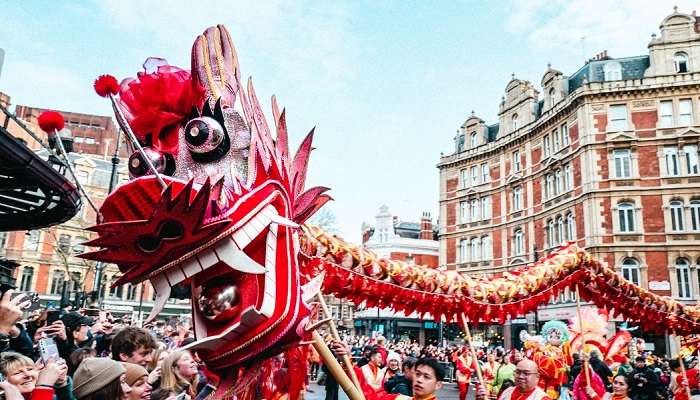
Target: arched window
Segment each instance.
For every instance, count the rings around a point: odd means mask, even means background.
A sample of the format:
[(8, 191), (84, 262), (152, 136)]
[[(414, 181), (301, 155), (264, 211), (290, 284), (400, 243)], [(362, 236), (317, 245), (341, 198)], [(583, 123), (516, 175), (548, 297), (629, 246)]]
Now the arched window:
[(467, 239), (461, 239), (459, 243), (458, 262), (463, 263), (468, 261), (468, 249), (469, 243)]
[(610, 61), (605, 64), (604, 69), (604, 75), (605, 81), (614, 81), (622, 79), (621, 72), (621, 64), (616, 61)]
[(684, 230), (684, 211), (683, 202), (675, 200), (670, 202), (671, 224), (671, 229), (675, 232), (679, 232)]
[(481, 240), (482, 248), (482, 259), (485, 260), (490, 260), (492, 256), (491, 247), (491, 241), (489, 236), (482, 236)]
[(481, 246), (480, 239), (478, 238), (472, 238), (471, 241), (471, 261), (480, 261), (481, 259)]
[(478, 199), (472, 199), (471, 202), (470, 213), (471, 211), (470, 220), (472, 222), (479, 221), (480, 217), (480, 204)]
[(556, 96), (556, 89), (551, 87), (548, 93), (549, 103), (550, 107), (555, 105), (557, 101)]
[(547, 221), (546, 232), (546, 238), (547, 246), (549, 247), (553, 247), (554, 245), (554, 220), (550, 219)]
[(566, 216), (566, 240), (571, 241), (575, 240), (575, 224), (574, 217), (572, 212), (568, 212)]
[(34, 269), (31, 267), (24, 267), (22, 273), (20, 285), (20, 290), (26, 292), (28, 292), (32, 290), (32, 284)]
[(635, 214), (634, 203), (625, 202), (618, 205), (619, 232), (635, 232)]
[(511, 119), (512, 131), (516, 131), (518, 128), (518, 114), (513, 114)]
[(636, 259), (630, 258), (624, 258), (621, 269), (622, 275), (625, 279), (633, 283), (639, 287), (641, 281), (639, 264)]
[(65, 280), (65, 272), (61, 270), (54, 270), (53, 275), (51, 283), (50, 294), (59, 295), (62, 293)]
[(677, 73), (685, 73), (689, 71), (688, 60), (688, 55), (684, 52), (677, 52), (674, 56), (674, 61), (675, 69)]
[(464, 151), (465, 140), (465, 136), (464, 134), (460, 134), (455, 138), (456, 152), (459, 153), (463, 151)]
[(477, 147), (478, 143), (478, 137), (476, 132), (472, 132), (470, 135), (470, 147), (473, 148)]
[(678, 297), (682, 299), (688, 299), (692, 297), (692, 293), (690, 283), (690, 266), (688, 261), (683, 258), (679, 258), (676, 262), (676, 275), (678, 290)]
[(555, 172), (555, 181), (556, 191), (557, 195), (563, 193), (563, 181), (562, 170), (558, 168)]
[(691, 225), (692, 231), (700, 231), (700, 200), (692, 200), (690, 203)]
[(555, 245), (559, 245), (563, 242), (564, 234), (564, 221), (563, 219), (561, 216), (557, 217), (556, 230), (556, 241)]
[(514, 231), (514, 245), (513, 250), (515, 255), (520, 255), (524, 254), (524, 234), (522, 229), (519, 228)]

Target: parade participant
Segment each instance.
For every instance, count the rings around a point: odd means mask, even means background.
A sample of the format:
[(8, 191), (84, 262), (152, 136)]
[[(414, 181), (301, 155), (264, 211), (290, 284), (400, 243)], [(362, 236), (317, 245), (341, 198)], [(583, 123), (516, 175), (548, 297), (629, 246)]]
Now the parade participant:
[(456, 365), (456, 373), (459, 391), (459, 400), (465, 400), (467, 395), (471, 378), (472, 372), (476, 367), (476, 360), (474, 360), (468, 348), (465, 346), (456, 356), (454, 360)]
[(442, 387), (442, 382), (445, 377), (445, 371), (435, 359), (431, 358), (421, 358), (415, 364), (412, 388), (413, 393), (413, 397), (399, 394), (389, 394), (379, 398), (382, 400), (438, 400), (436, 394)]
[[(515, 386), (505, 389), (498, 398), (498, 400), (550, 400), (545, 391), (538, 386), (540, 378), (538, 365), (530, 359), (524, 359), (517, 364), (514, 374), (515, 376)], [(476, 400), (485, 400), (487, 397), (487, 390), (483, 387), (479, 387), (476, 396)]]
[(586, 392), (588, 399), (595, 400), (630, 400), (630, 386), (631, 378), (627, 375), (623, 374), (619, 374), (614, 377), (612, 388), (612, 393), (608, 392), (601, 396), (591, 387), (586, 388)]
[(384, 370), (382, 367), (382, 356), (380, 352), (374, 349), (369, 352), (369, 359), (368, 363), (359, 368), (356, 368), (356, 373), (360, 382), (361, 388), (368, 400), (374, 399), (383, 394), (383, 382)]
[(668, 363), (673, 373), (670, 388), (675, 400), (688, 400), (688, 391), (690, 391), (691, 399), (700, 398), (700, 384), (698, 370), (697, 368), (685, 368), (686, 377), (684, 377), (682, 371), (679, 359), (673, 359)]
[(567, 382), (567, 368), (573, 361), (570, 353), (569, 340), (569, 333), (566, 324), (560, 321), (549, 321), (543, 326), (541, 334), (546, 343), (533, 350), (532, 360), (538, 365), (540, 378), (539, 386), (544, 389), (550, 398), (558, 398), (561, 385)]
[(497, 355), (493, 353), (489, 353), (486, 357), (487, 358), (486, 362), (482, 365), (482, 374), (488, 389), (491, 391), (493, 386), (493, 383), (496, 377), (496, 373), (501, 363), (497, 359)]
[[(504, 383), (508, 382), (513, 384), (514, 380), (514, 372), (516, 368), (515, 364), (511, 361), (511, 356), (501, 355), (501, 362), (496, 371), (494, 379), (492, 384), (491, 393), (495, 394), (499, 394)], [(520, 358), (517, 360), (520, 361)]]

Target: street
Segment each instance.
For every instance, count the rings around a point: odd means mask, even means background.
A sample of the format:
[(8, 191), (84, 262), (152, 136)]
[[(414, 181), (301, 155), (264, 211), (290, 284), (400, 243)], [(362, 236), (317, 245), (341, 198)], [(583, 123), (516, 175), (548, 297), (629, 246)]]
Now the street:
[[(437, 393), (438, 399), (443, 400), (458, 400), (458, 392), (457, 385), (453, 383), (446, 383), (441, 390)], [(325, 400), (325, 388), (314, 383), (311, 383), (309, 389), (313, 390), (313, 392), (307, 392), (305, 395), (305, 400)], [(338, 400), (348, 400), (348, 398), (345, 394), (341, 388)]]

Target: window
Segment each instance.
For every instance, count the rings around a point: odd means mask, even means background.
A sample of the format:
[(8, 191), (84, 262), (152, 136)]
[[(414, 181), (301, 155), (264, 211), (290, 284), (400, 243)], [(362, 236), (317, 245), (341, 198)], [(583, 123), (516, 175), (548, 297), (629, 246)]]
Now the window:
[(480, 217), (479, 203), (479, 199), (472, 199), (471, 201), (470, 214), (470, 221), (473, 222), (478, 221)]
[(65, 279), (65, 272), (61, 270), (54, 270), (50, 290), (50, 294), (57, 295), (62, 295)]
[(684, 73), (688, 72), (689, 68), (688, 67), (688, 55), (683, 52), (679, 52), (674, 55), (674, 61), (675, 69), (677, 73)]
[(671, 227), (672, 231), (677, 232), (684, 230), (684, 220), (683, 216), (684, 212), (683, 207), (683, 202), (679, 201), (671, 201), (670, 205), (671, 219)]
[(513, 159), (513, 172), (519, 172), (521, 169), (521, 163), (519, 151), (514, 151), (512, 155)]
[(679, 102), (679, 125), (684, 126), (689, 126), (693, 124), (692, 105), (692, 99), (680, 99)]
[(514, 255), (520, 255), (524, 254), (524, 234), (522, 229), (519, 228), (514, 231), (514, 248), (513, 246)]
[(482, 182), (485, 183), (490, 181), (489, 168), (488, 163), (485, 163), (481, 165), (482, 178)]
[(522, 209), (522, 187), (515, 187), (513, 190), (513, 209), (514, 211), (518, 211)]
[(569, 191), (573, 189), (573, 170), (570, 164), (566, 164), (564, 168), (564, 180), (565, 190)]
[(635, 211), (633, 203), (620, 203), (618, 206), (619, 232), (635, 232)]
[(627, 108), (625, 104), (619, 105), (611, 105), (609, 109), (608, 120), (608, 131), (619, 131), (628, 129), (627, 116)]
[(482, 250), (482, 259), (485, 260), (490, 260), (492, 256), (491, 253), (491, 244), (490, 237), (488, 236), (482, 236), (481, 240)]
[(556, 90), (555, 88), (551, 88), (548, 93), (549, 106), (552, 107), (556, 102)]
[(575, 224), (574, 217), (572, 212), (568, 212), (566, 216), (566, 239), (567, 241), (571, 241), (575, 240)]
[(458, 262), (459, 262), (463, 263), (468, 261), (468, 249), (469, 243), (467, 239), (461, 239), (459, 243)]
[(569, 134), (568, 130), (568, 126), (566, 123), (561, 125), (560, 130), (562, 138), (562, 145), (564, 146), (568, 146), (570, 142)]
[(692, 200), (690, 203), (691, 225), (691, 229), (694, 231), (700, 231), (700, 200)]
[[(109, 297), (113, 298), (117, 298), (121, 299), (123, 296), (123, 286), (121, 286), (113, 287), (110, 282), (109, 293)], [(116, 281), (117, 280), (117, 276), (113, 276), (111, 280)]]
[(481, 246), (480, 239), (478, 238), (472, 238), (471, 241), (471, 261), (480, 261), (481, 259)]
[(127, 299), (125, 300), (130, 300), (132, 301), (136, 299), (137, 290), (137, 286), (130, 284), (127, 285)]
[(468, 172), (466, 169), (462, 169), (461, 171), (460, 169), (460, 176), (459, 174), (461, 188), (466, 188), (468, 185)]
[(545, 189), (545, 197), (549, 199), (555, 196), (554, 185), (554, 175), (552, 174), (547, 174), (545, 180), (546, 180)]
[(664, 152), (666, 171), (667, 176), (675, 176), (680, 175), (680, 169), (678, 157), (678, 149), (675, 147), (665, 147)]
[(696, 174), (700, 173), (699, 164), (700, 164), (698, 156), (698, 145), (686, 145), (682, 148), (685, 156), (686, 166), (686, 172), (689, 174)]
[(463, 134), (458, 134), (455, 139), (456, 152), (459, 153), (463, 151), (464, 151), (465, 139), (465, 135)]
[(558, 168), (555, 172), (555, 181), (556, 193), (559, 194), (563, 192), (562, 170)]
[(676, 262), (676, 276), (678, 288), (678, 297), (682, 299), (686, 299), (691, 298), (692, 293), (690, 283), (690, 268), (689, 264), (687, 260), (680, 257)]
[(556, 226), (556, 231), (555, 238), (556, 242), (555, 245), (557, 245), (561, 244), (564, 240), (564, 221), (563, 219), (561, 216), (557, 217)]
[(469, 211), (468, 201), (460, 201), (459, 206), (459, 224), (463, 224), (469, 221), (469, 217), (468, 213)]
[(86, 137), (85, 139), (85, 143), (88, 144), (95, 144), (95, 139), (91, 137)]
[(631, 177), (631, 149), (619, 149), (613, 151), (614, 166), (615, 170), (615, 178), (627, 178)]
[(26, 233), (24, 238), (23, 249), (28, 250), (36, 251), (39, 249), (40, 239), (40, 231), (36, 230), (33, 230)]
[(557, 152), (560, 148), (560, 141), (559, 132), (555, 129), (556, 130), (552, 131), (553, 145), (553, 152)]
[(83, 283), (82, 281), (81, 274), (82, 273), (75, 271), (71, 272), (70, 271), (70, 275), (69, 290), (72, 292), (76, 292), (80, 291)]
[(604, 77), (605, 81), (614, 81), (622, 79), (621, 72), (621, 63), (614, 61), (610, 61), (605, 64), (604, 69)]
[(22, 273), (20, 285), (19, 290), (22, 291), (27, 292), (32, 290), (32, 282), (34, 270), (32, 267), (24, 267)]
[(486, 197), (481, 198), (481, 203), (482, 219), (490, 219), (491, 217), (491, 210), (490, 197), (486, 196)]
[(472, 186), (474, 186), (478, 185), (479, 181), (479, 177), (478, 168), (477, 166), (472, 166), (471, 169), (471, 182)]
[(621, 271), (624, 278), (628, 281), (638, 286), (642, 285), (641, 284), (639, 263), (635, 259), (631, 258), (625, 258), (623, 261)]
[(543, 148), (544, 156), (547, 157), (551, 154), (550, 142), (550, 138), (549, 135), (545, 135), (543, 139)]
[(62, 234), (59, 236), (58, 243), (58, 249), (62, 254), (66, 255), (66, 256), (71, 254), (71, 236), (68, 234)]
[(478, 136), (476, 132), (472, 132), (470, 135), (470, 147), (473, 148), (477, 147), (478, 145)]
[(669, 100), (665, 101), (661, 101), (660, 104), (659, 117), (659, 121), (660, 127), (665, 128), (673, 126), (673, 106), (672, 101)]
[(517, 114), (513, 114), (511, 122), (512, 131), (516, 131), (518, 128), (518, 116)]

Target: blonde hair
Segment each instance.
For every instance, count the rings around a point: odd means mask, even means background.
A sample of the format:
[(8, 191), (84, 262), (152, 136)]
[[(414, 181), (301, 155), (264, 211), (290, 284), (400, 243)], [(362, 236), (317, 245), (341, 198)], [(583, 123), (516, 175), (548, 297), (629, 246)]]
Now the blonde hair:
[(199, 383), (199, 374), (196, 374), (191, 381), (181, 376), (178, 372), (177, 364), (182, 357), (186, 354), (192, 356), (190, 352), (186, 350), (178, 350), (171, 353), (163, 362), (161, 368), (161, 383), (160, 388), (178, 394), (187, 386), (190, 395), (196, 394), (197, 387)]
[(159, 346), (157, 346), (152, 355), (152, 359), (150, 363), (148, 364), (147, 369), (150, 372), (156, 369), (158, 365), (160, 357), (163, 352), (168, 353), (168, 352), (167, 348)]
[(34, 367), (34, 362), (29, 358), (19, 353), (13, 352), (4, 352), (0, 354), (0, 371), (4, 376), (8, 376), (15, 372), (18, 369), (22, 367)]

